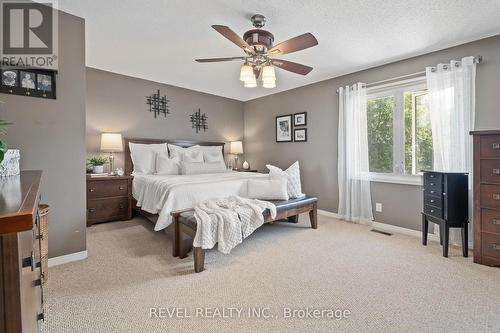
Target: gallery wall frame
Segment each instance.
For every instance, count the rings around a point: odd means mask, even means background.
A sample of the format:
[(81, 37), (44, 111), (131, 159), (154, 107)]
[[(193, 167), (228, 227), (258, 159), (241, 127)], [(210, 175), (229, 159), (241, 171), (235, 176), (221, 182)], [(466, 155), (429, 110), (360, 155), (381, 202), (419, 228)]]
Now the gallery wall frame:
[(284, 115), (276, 116), (275, 120), (276, 142), (292, 142), (293, 140), (293, 131), (292, 114), (286, 114), (288, 115)]
[(56, 99), (56, 85), (57, 71), (29, 68), (4, 66), (0, 66), (0, 93), (19, 95), (33, 97), (49, 99)]

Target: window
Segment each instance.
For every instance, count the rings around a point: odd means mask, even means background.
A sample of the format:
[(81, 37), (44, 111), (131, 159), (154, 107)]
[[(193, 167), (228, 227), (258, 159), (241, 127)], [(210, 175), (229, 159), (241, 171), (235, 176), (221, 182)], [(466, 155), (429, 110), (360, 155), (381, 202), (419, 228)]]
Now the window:
[(433, 164), (432, 135), (428, 105), (428, 98), (424, 79), (412, 80), (414, 81), (396, 84), (383, 88), (377, 87), (368, 89), (367, 111), (369, 156), (370, 170), (374, 180), (389, 181), (408, 183), (421, 183), (418, 179), (411, 180), (412, 176), (419, 175), (422, 169), (431, 169)]

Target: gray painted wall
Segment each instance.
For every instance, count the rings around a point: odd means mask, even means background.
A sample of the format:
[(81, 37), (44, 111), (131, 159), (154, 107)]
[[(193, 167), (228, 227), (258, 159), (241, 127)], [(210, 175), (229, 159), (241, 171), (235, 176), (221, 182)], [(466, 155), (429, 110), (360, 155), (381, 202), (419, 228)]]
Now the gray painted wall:
[[(239, 140), (243, 139), (243, 102), (182, 88), (113, 73), (87, 67), (87, 150), (90, 155), (99, 151), (101, 132), (120, 132), (124, 137), (151, 138), (184, 139), (224, 142)], [(170, 102), (171, 113), (165, 119), (162, 115), (155, 119), (153, 114), (149, 112), (146, 103), (146, 97), (154, 93), (159, 89), (161, 95), (166, 94)], [(191, 127), (188, 116), (199, 109), (208, 116), (208, 130), (197, 134)], [(115, 154), (115, 167), (123, 167), (123, 153)]]
[(84, 166), (86, 154), (85, 149), (85, 24), (83, 19), (61, 12), (59, 16), (59, 73), (57, 79), (57, 100), (52, 100), (0, 94), (0, 100), (5, 101), (0, 117), (15, 123), (9, 128), (5, 139), (10, 147), (19, 148), (21, 152), (21, 169), (43, 169), (42, 189), (42, 203), (48, 203), (51, 207), (49, 219), (49, 257), (53, 257), (86, 250), (85, 195), (85, 173)]
[[(337, 213), (338, 204), (337, 159), (338, 99), (336, 92), (337, 87), (361, 81), (368, 83), (422, 71), (428, 66), (471, 55), (483, 55), (484, 62), (478, 66), (476, 86), (476, 129), (498, 129), (500, 125), (500, 113), (498, 107), (498, 88), (500, 84), (500, 35), (467, 44), (362, 71), (246, 102), (244, 106), (245, 136), (245, 148), (246, 158), (253, 167), (264, 170), (267, 162), (282, 167), (287, 167), (296, 160), (301, 161), (302, 179), (304, 191), (320, 198), (319, 208)], [(420, 213), (422, 206), (421, 190), (419, 186), (403, 185), (373, 182), (371, 187), (373, 203), (379, 202), (383, 204), (383, 213), (375, 213), (375, 220), (381, 222), (412, 229), (420, 230)], [(308, 143), (275, 143), (275, 116), (302, 111), (308, 111)]]

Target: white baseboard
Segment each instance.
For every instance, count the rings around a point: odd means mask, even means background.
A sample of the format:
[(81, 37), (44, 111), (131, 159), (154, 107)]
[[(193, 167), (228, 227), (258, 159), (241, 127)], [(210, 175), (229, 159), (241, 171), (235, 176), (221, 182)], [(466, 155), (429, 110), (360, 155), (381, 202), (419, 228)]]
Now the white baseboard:
[[(371, 225), (374, 228), (378, 230), (393, 233), (403, 234), (420, 238), (422, 237), (422, 232), (416, 230), (400, 227), (379, 222), (374, 221)], [(318, 209), (317, 212), (321, 215), (338, 219), (339, 215), (336, 213)], [(428, 240), (439, 241), (439, 237), (437, 235), (428, 233)]]
[(81, 260), (85, 259), (88, 257), (87, 250), (83, 251), (69, 254), (48, 259), (48, 266), (51, 267), (64, 264), (67, 263)]

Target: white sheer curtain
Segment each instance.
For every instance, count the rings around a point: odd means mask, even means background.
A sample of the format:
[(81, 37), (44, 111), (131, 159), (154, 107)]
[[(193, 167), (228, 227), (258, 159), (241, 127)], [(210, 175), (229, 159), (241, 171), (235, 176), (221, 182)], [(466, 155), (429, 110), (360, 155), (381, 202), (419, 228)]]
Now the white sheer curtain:
[(358, 83), (352, 86), (340, 87), (338, 95), (339, 99), (338, 156), (338, 169), (339, 203), (338, 214), (340, 218), (354, 222), (371, 223), (373, 219), (369, 175), (368, 145), (367, 132), (367, 112), (366, 85), (362, 83)]
[[(440, 64), (435, 67), (426, 67), (426, 77), (429, 96), (429, 107), (432, 130), (434, 169), (439, 171), (460, 172), (469, 172), (469, 210), (470, 232), (472, 228), (472, 149), (472, 139), (468, 132), (474, 128), (475, 110), (475, 87), (476, 65), (473, 57), (467, 57), (457, 61), (453, 60), (448, 64)], [(460, 243), (461, 238), (459, 229), (450, 229), (450, 242)]]

